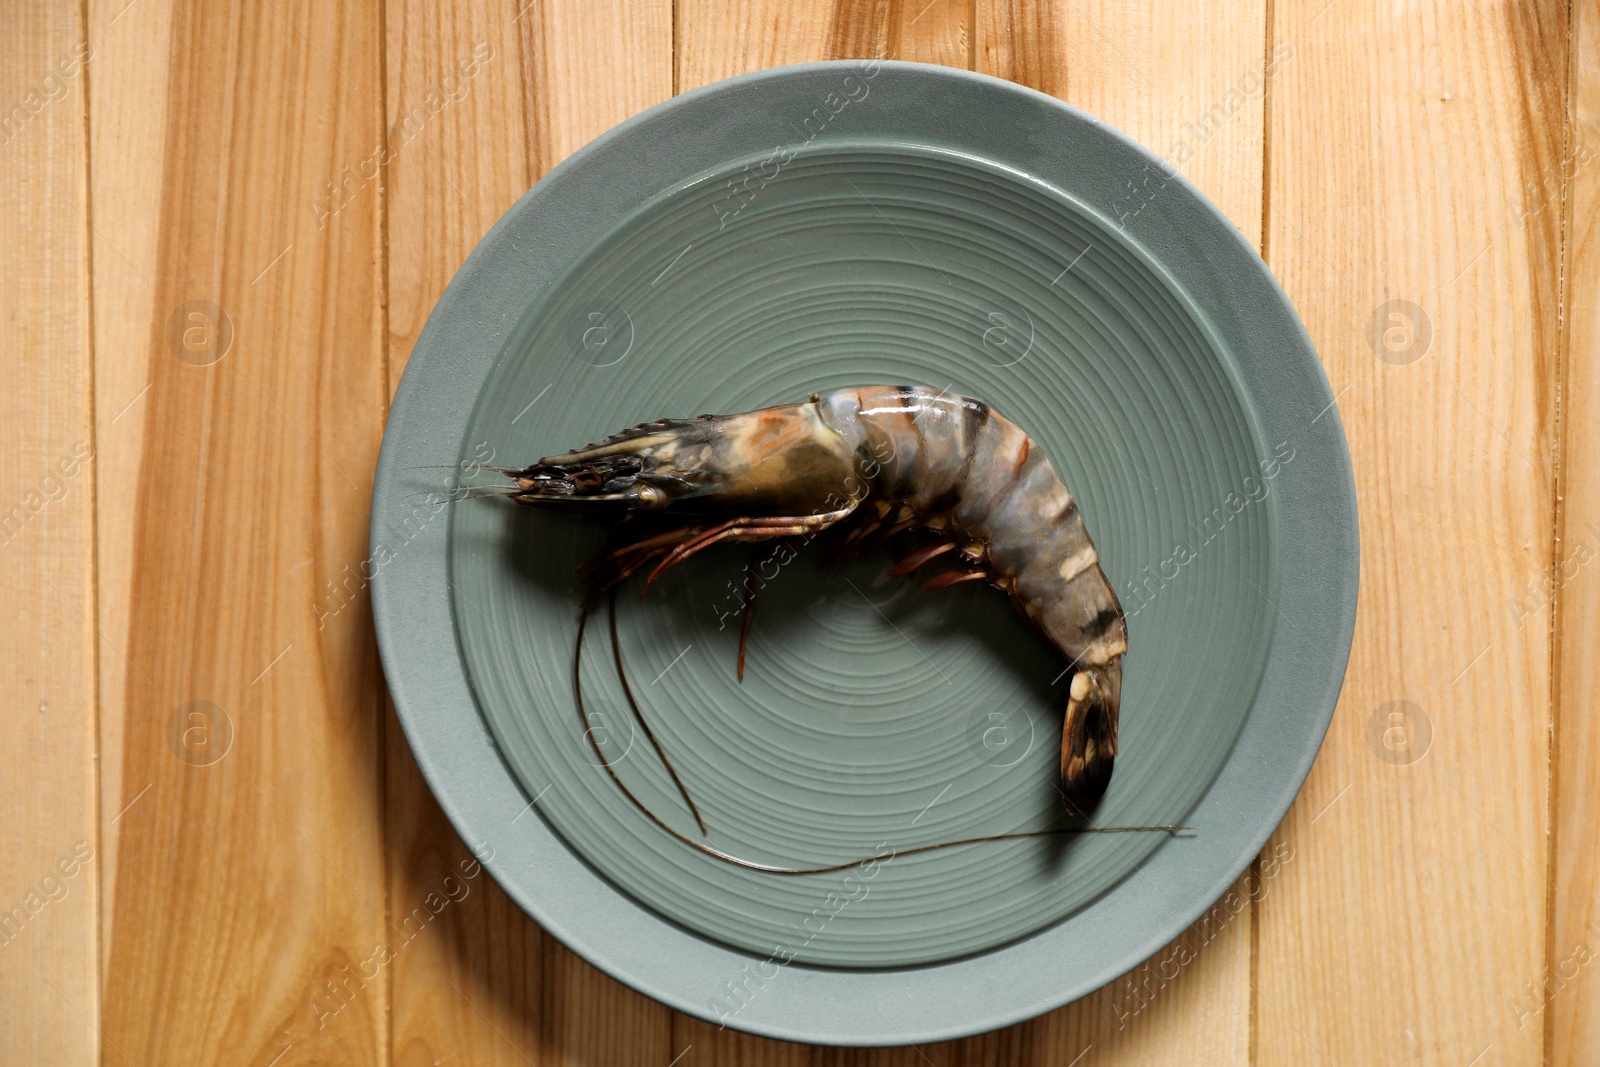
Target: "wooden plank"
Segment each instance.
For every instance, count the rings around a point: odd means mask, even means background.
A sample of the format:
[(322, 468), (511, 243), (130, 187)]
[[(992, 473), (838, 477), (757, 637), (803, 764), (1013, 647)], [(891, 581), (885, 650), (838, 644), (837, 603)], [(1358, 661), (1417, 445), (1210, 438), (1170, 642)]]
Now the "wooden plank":
[(967, 67), (970, 61), (970, 9), (960, 0), (830, 4), (820, 0), (792, 3), (770, 0), (741, 4), (720, 0), (678, 0), (676, 66), (679, 92), (740, 74), (775, 66), (837, 58), (881, 57)]
[[(1533, 207), (1549, 215), (1563, 202), (1566, 238), (1565, 336), (1560, 419), (1560, 524), (1550, 582), (1535, 600), (1535, 620), (1544, 620), (1546, 610), (1556, 611), (1556, 723), (1553, 759), (1552, 895), (1544, 973), (1535, 979), (1535, 991), (1517, 990), (1518, 1021), (1542, 1016), (1547, 1026), (1547, 1065), (1571, 1067), (1600, 1061), (1600, 983), (1593, 960), (1600, 955), (1600, 802), (1593, 771), (1600, 762), (1600, 727), (1593, 710), (1600, 695), (1600, 660), (1594, 636), (1600, 632), (1600, 584), (1594, 564), (1600, 557), (1600, 460), (1593, 443), (1594, 428), (1600, 425), (1600, 4), (1587, 0), (1572, 9), (1570, 116), (1564, 167), (1518, 199), (1518, 213)], [(1567, 193), (1560, 201), (1554, 196), (1564, 181)]]
[[(668, 97), (672, 92), (670, 0), (642, 3), (434, 4), (412, 0), (388, 5), (387, 97), (389, 142), (395, 154), (388, 166), (389, 326), (387, 344), (391, 388), (397, 384), (418, 333), (455, 271), (495, 220), (537, 179), (572, 151), (632, 115)], [(453, 900), (393, 964), (393, 1055), (396, 1063), (598, 1063), (660, 1067), (670, 1060), (668, 1011), (593, 969), (543, 932), (485, 876), (465, 878), (473, 860), (435, 803), (391, 714), (387, 726), (389, 916), (393, 928), (431, 892), (443, 891)], [(423, 123), (414, 107), (433, 93), (447, 102)]]
[(92, 60), (77, 5), (58, 3), (7, 9), (0, 21), (0, 184), (0, 319), (6, 387), (0, 395), (0, 582), (6, 605), (0, 628), (0, 843), (0, 1001), (7, 1017), (0, 1025), (0, 1061), (10, 1065), (99, 1063), (97, 957), (99, 840), (95, 820), (95, 660), (93, 542), (94, 446), (90, 357), (86, 145), (84, 126), (86, 68)]
[(1274, 32), (1296, 50), (1274, 84), (1270, 114), (1270, 263), (1300, 310), (1338, 394), (1355, 469), (1362, 530), (1362, 590), (1354, 648), (1340, 705), (1318, 762), (1282, 833), (1299, 847), (1295, 873), (1260, 911), (1257, 1022), (1258, 1062), (1532, 1064), (1542, 1061), (1542, 1026), (1520, 1019), (1507, 1003), (1544, 972), (1550, 621), (1519, 608), (1550, 571), (1554, 387), (1557, 368), (1559, 212), (1508, 209), (1507, 196), (1559, 173), (1563, 119), (1564, 5), (1552, 4), (1397, 5), (1367, 0), (1276, 2)]
[(370, 483), (384, 407), (378, 186), (360, 171), (381, 130), (380, 36), (371, 9), (279, 0), (247, 9), (180, 0), (147, 0), (92, 11), (91, 135), (97, 410), (104, 471), (98, 516), (102, 630), (119, 651), (102, 653), (104, 795), (101, 828), (116, 867), (105, 894), (104, 1029), (107, 1063), (376, 1063), (385, 1059), (386, 976), (368, 971), (371, 950), (383, 935), (382, 785), (376, 656), (362, 607), (319, 622), (327, 582), (364, 557)]
[[(762, 67), (821, 59), (873, 56), (943, 62), (1017, 80), (1085, 108), (1144, 141), (1214, 198), (1252, 241), (1260, 239), (1265, 8), (1261, 2), (1217, 8), (1199, 1), (1134, 9), (1114, 4), (1002, 3), (981, 0), (970, 9), (950, 1), (875, 6), (761, 3), (731, 7), (712, 0), (685, 0), (679, 5), (678, 72), (681, 89)], [(800, 1062), (1067, 1064), (1094, 1048), (1092, 1063), (1243, 1063), (1249, 1056), (1251, 905), (1213, 934), (1189, 931), (1155, 959), (1169, 961), (1170, 980), (1142, 972), (1035, 1022), (981, 1037), (925, 1049), (832, 1052), (734, 1035), (683, 1015), (674, 1018), (675, 1049), (691, 1044), (708, 1062), (778, 1064)]]
[[(89, 129), (90, 155), (106, 164), (92, 193), (100, 216), (94, 236), (94, 336), (97, 343), (113, 344), (120, 358), (96, 361), (98, 466), (114, 485), (130, 485), (138, 478), (151, 384), (147, 358), (128, 355), (129, 330), (149, 330), (160, 223), (158, 213), (149, 209), (151, 191), (163, 181), (167, 64), (151, 62), (149, 56), (164, 54), (171, 29), (172, 5), (140, 5), (113, 23), (91, 19), (90, 39), (95, 51), (95, 67), (101, 78), (141, 79), (143, 94), (106, 92), (94, 97), (94, 116)], [(95, 543), (98, 566), (104, 571), (98, 590), (98, 622), (104, 637), (99, 675), (100, 729), (99, 789), (102, 825), (121, 811), (124, 728), (127, 680), (139, 681), (124, 662), (130, 630), (130, 595), (137, 494), (123, 492), (97, 494)], [(102, 835), (99, 858), (102, 900), (100, 949), (102, 975), (110, 947), (108, 902), (115, 899), (118, 841), (115, 833)]]

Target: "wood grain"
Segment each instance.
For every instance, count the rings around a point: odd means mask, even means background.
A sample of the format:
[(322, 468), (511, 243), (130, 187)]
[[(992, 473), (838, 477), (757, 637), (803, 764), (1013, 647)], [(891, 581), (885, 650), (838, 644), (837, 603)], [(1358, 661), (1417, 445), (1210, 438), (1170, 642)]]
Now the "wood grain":
[(0, 318), (6, 388), (0, 392), (0, 587), (6, 592), (0, 620), (0, 766), (0, 938), (0, 1063), (78, 1065), (98, 1062), (98, 838), (95, 815), (95, 660), (93, 539), (94, 446), (90, 365), (86, 143), (84, 131), (86, 65), (92, 61), (76, 6), (53, 5), (6, 12), (0, 19), (0, 182)]
[[(584, 4), (575, 1), (533, 5), (396, 3), (388, 7), (388, 182), (389, 374), (395, 388), (417, 336), (456, 270), (489, 227), (542, 175), (578, 147), (672, 93), (671, 2)], [(473, 860), (438, 808), (391, 713), (387, 721), (389, 920), (392, 929), (432, 891), (453, 900), (393, 963), (393, 1063), (405, 1065), (458, 1061), (475, 1064), (610, 1064), (661, 1067), (669, 1061), (669, 1011), (601, 974), (541, 931), (486, 875), (466, 879)], [(407, 120), (435, 92), (447, 102), (425, 123)]]
[(1562, 149), (1565, 24), (1561, 5), (1402, 6), (1358, 0), (1276, 2), (1274, 33), (1296, 49), (1272, 91), (1269, 261), (1303, 316), (1337, 393), (1354, 463), (1363, 544), (1361, 599), (1352, 657), (1339, 708), (1309, 781), (1278, 835), (1298, 846), (1296, 870), (1259, 912), (1257, 1054), (1259, 1062), (1539, 1064), (1542, 1026), (1521, 1024), (1507, 1003), (1544, 969), (1550, 653), (1549, 618), (1523, 618), (1515, 599), (1550, 569), (1560, 210), (1518, 217), (1506, 195), (1555, 171)]
[(283, 0), (240, 11), (213, 4), (142, 0), (136, 7), (95, 9), (90, 34), (104, 63), (91, 82), (94, 244), (99, 436), (107, 460), (99, 484), (101, 627), (126, 656), (103, 656), (103, 765), (115, 767), (102, 807), (102, 835), (115, 845), (115, 876), (105, 897), (104, 1058), (137, 1063), (376, 1063), (385, 1061), (386, 981), (360, 972), (383, 929), (381, 706), (371, 625), (360, 602), (330, 614), (325, 585), (366, 555), (366, 505), (387, 388), (382, 369), (378, 187), (359, 170), (381, 127), (378, 31), (367, 13)]
[(1547, 1063), (1563, 1067), (1600, 1061), (1600, 855), (1600, 801), (1594, 785), (1594, 768), (1600, 764), (1600, 725), (1593, 711), (1600, 694), (1600, 654), (1595, 641), (1600, 625), (1600, 459), (1593, 442), (1594, 427), (1600, 424), (1600, 5), (1591, 0), (1573, 6), (1570, 119), (1563, 167), (1517, 199), (1519, 209), (1550, 213), (1565, 204), (1565, 331), (1560, 413), (1559, 475), (1561, 509), (1549, 581), (1539, 592), (1555, 615), (1557, 710), (1553, 761), (1552, 895), (1544, 973), (1536, 977), (1534, 993), (1518, 990), (1519, 1018), (1546, 1023)]
[[(121, 83), (138, 78), (143, 91), (98, 94), (88, 132), (90, 156), (115, 170), (101, 175), (94, 201), (100, 220), (92, 236), (96, 253), (93, 275), (94, 338), (119, 356), (95, 363), (94, 390), (101, 407), (96, 416), (97, 466), (117, 485), (134, 484), (138, 479), (151, 384), (146, 353), (129, 354), (130, 331), (150, 330), (159, 219), (149, 202), (163, 175), (168, 65), (150, 57), (165, 55), (171, 30), (172, 5), (139, 6), (114, 22), (91, 19), (88, 33), (95, 57), (89, 76)], [(105, 656), (98, 674), (100, 733), (99, 789), (102, 824), (122, 812), (122, 762), (112, 756), (123, 751), (125, 716), (106, 711), (125, 707), (128, 683), (142, 684), (142, 679), (122, 665), (130, 631), (132, 583), (124, 577), (133, 569), (137, 493), (109, 492), (96, 494), (95, 544), (98, 567), (109, 567), (113, 581), (98, 583), (97, 612)], [(114, 900), (117, 866), (117, 835), (101, 836), (99, 862), (103, 902)], [(101, 969), (110, 944), (107, 908), (102, 908)]]
[(960, 0), (880, 0), (868, 3), (811, 1), (792, 3), (770, 0), (742, 4), (723, 0), (678, 0), (676, 66), (679, 92), (757, 69), (826, 59), (876, 57), (969, 67), (971, 7)]

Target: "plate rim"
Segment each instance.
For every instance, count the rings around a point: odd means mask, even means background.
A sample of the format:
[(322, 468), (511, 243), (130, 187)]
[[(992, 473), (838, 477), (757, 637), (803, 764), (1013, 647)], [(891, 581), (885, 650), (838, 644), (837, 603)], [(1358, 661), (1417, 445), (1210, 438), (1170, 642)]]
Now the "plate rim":
[[(383, 547), (395, 532), (395, 516), (408, 509), (403, 468), (428, 462), (455, 463), (473, 402), (490, 365), (515, 321), (483, 319), (495, 310), (494, 292), (516, 288), (526, 306), (565, 267), (570, 256), (529, 252), (517, 230), (559, 231), (582, 247), (582, 222), (530, 225), (546, 200), (606, 201), (580, 178), (631, 140), (635, 183), (649, 181), (651, 157), (669, 153), (673, 122), (713, 141), (749, 134), (724, 105), (730, 95), (781, 97), (799, 86), (814, 91), (827, 79), (854, 76), (939, 99), (943, 92), (1059, 124), (1063, 140), (1082, 139), (1160, 176), (1175, 193), (1122, 228), (1206, 315), (1210, 313), (1155, 250), (1168, 236), (1151, 228), (1170, 222), (1180, 236), (1221, 238), (1204, 256), (1246, 268), (1246, 284), (1212, 283), (1254, 297), (1257, 303), (1232, 308), (1246, 334), (1274, 337), (1305, 416), (1312, 398), (1320, 409), (1310, 422), (1316, 446), (1302, 471), (1321, 494), (1301, 502), (1328, 525), (1320, 544), (1306, 540), (1306, 516), (1277, 515), (1281, 577), (1291, 554), (1324, 584), (1310, 638), (1285, 628), (1282, 597), (1257, 696), (1213, 785), (1195, 807), (1256, 811), (1255, 818), (1222, 823), (1228, 848), (1184, 849), (1179, 841), (1164, 843), (1145, 861), (1186, 879), (1184, 908), (1128, 879), (1058, 924), (1007, 945), (948, 962), (872, 971), (789, 964), (766, 982), (789, 976), (781, 995), (755, 998), (756, 1011), (721, 1018), (684, 985), (689, 973), (706, 974), (736, 979), (767, 959), (694, 933), (656, 913), (601, 877), (541, 818), (508, 823), (529, 801), (499, 753), (466, 684), (452, 623), (446, 523), (424, 522), (371, 577), (377, 643), (395, 712), (425, 779), (453, 827), (517, 906), (577, 954), (617, 980), (679, 1011), (761, 1036), (831, 1045), (901, 1045), (964, 1037), (1031, 1018), (1082, 997), (1137, 967), (1214, 906), (1270, 839), (1303, 784), (1329, 726), (1347, 667), (1358, 595), (1359, 543), (1354, 476), (1335, 398), (1305, 327), (1257, 251), (1217, 207), (1146, 147), (1069, 104), (1015, 83), (957, 68), (889, 60), (832, 60), (761, 70), (697, 88), (635, 115), (574, 152), (528, 191), (492, 226), (455, 274), (420, 333), (391, 406), (374, 482), (370, 544)], [(1050, 982), (1019, 982), (1003, 965), (1075, 937), (1109, 945), (1115, 956)], [(1299, 656), (1321, 684), (1297, 687), (1318, 697), (1278, 713), (1262, 706), (1274, 663)], [(1274, 411), (1259, 398), (1266, 369), (1230, 352), (1255, 413), (1264, 423)], [(420, 670), (419, 654), (444, 638), (455, 653), (453, 680)], [(1159, 921), (1143, 921), (1144, 933), (1106, 928), (1140, 902), (1156, 906)], [(1045, 175), (1044, 180), (1102, 215), (1102, 205)], [(939, 995), (960, 988), (966, 1008), (958, 1019)], [(985, 988), (971, 980), (981, 970), (1007, 981)], [(726, 156), (763, 150), (723, 145), (716, 150)], [(871, 1001), (852, 978), (871, 986), (884, 999)], [(494, 842), (517, 844), (503, 856)]]

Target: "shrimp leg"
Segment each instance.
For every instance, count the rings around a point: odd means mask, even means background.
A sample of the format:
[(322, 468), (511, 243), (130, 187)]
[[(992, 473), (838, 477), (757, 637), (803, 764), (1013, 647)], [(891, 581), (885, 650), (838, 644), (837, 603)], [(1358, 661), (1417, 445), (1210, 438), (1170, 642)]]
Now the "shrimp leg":
[(964, 582), (978, 580), (992, 580), (991, 574), (983, 568), (961, 569), (957, 568), (941, 573), (923, 584), (923, 588), (928, 591), (937, 591), (949, 588)]
[(921, 567), (943, 553), (957, 549), (959, 545), (954, 539), (943, 539), (909, 553), (895, 564), (890, 572), (893, 577), (909, 577)]
[(690, 526), (643, 538), (614, 549), (607, 549), (582, 572), (580, 577), (591, 579), (596, 583), (596, 591), (604, 591), (621, 584), (646, 564), (672, 548), (703, 534), (707, 528), (703, 526)]
[(755, 604), (757, 571), (760, 566), (774, 557), (783, 542), (772, 541), (751, 557), (747, 565), (744, 589), (744, 604), (737, 663), (737, 675), (741, 682), (744, 676), (747, 644), (754, 613)]
[(740, 517), (718, 525), (671, 550), (646, 580), (645, 591), (667, 570), (716, 543), (726, 540), (758, 541), (785, 536), (794, 536), (821, 530), (848, 516), (855, 508), (853, 504), (831, 512), (805, 516), (756, 517)]

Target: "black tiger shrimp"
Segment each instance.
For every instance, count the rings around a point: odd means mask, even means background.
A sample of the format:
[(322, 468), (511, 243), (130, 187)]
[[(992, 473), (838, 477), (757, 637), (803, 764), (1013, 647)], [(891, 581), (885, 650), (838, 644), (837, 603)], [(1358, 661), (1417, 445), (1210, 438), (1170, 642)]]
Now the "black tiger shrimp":
[[(1076, 502), (1046, 457), (1026, 433), (983, 402), (915, 386), (863, 386), (812, 396), (808, 402), (733, 415), (657, 420), (615, 434), (594, 445), (518, 468), (494, 467), (516, 484), (496, 487), (519, 504), (621, 513), (627, 518), (591, 569), (595, 590), (607, 590), (653, 563), (645, 584), (715, 543), (805, 537), (850, 523), (839, 551), (868, 551), (904, 533), (923, 542), (897, 560), (892, 573), (906, 577), (943, 555), (958, 563), (925, 583), (932, 590), (982, 578), (1010, 595), (1013, 606), (1070, 664), (1060, 761), (1060, 790), (1069, 812), (1085, 812), (1100, 798), (1110, 778), (1117, 749), (1122, 657), (1128, 648), (1125, 615), (1105, 574)], [(741, 674), (752, 601), (748, 599), (740, 652)]]

